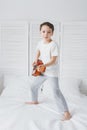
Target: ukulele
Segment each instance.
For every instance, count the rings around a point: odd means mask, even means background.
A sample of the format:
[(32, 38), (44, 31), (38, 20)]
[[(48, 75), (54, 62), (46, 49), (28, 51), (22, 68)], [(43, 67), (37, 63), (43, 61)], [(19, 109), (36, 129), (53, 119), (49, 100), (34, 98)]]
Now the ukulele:
[(40, 66), (38, 71), (38, 67), (39, 65), (43, 65), (43, 64), (42, 60), (38, 59), (37, 64), (34, 64), (33, 62), (33, 70), (32, 75), (34, 76), (38, 76), (42, 74), (44, 71), (45, 73), (46, 67), (44, 66)]

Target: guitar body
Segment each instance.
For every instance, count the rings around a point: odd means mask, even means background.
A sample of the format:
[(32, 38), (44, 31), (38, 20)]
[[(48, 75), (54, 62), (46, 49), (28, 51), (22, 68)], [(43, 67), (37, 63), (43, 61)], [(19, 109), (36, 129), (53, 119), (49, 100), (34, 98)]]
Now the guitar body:
[(42, 60), (38, 59), (37, 64), (34, 64), (33, 69), (32, 75), (34, 76), (38, 76), (42, 74), (41, 73), (45, 72), (46, 67), (42, 67), (44, 66), (40, 67), (40, 70), (38, 72), (38, 67), (39, 65), (43, 65), (43, 64)]

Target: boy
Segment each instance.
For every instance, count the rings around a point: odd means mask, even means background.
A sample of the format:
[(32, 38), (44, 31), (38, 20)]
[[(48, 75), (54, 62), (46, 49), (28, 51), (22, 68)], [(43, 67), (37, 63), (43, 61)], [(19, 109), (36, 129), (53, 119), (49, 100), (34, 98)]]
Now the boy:
[(42, 40), (38, 43), (36, 55), (34, 62), (34, 64), (37, 64), (39, 57), (43, 62), (44, 64), (43, 65), (39, 65), (37, 68), (38, 71), (41, 71), (41, 67), (45, 67), (46, 69), (46, 71), (42, 73), (42, 75), (35, 77), (33, 75), (33, 81), (31, 86), (32, 98), (32, 102), (29, 102), (29, 104), (38, 104), (38, 90), (42, 83), (49, 78), (50, 78), (51, 82), (51, 85), (53, 90), (56, 103), (58, 107), (59, 109), (60, 107), (60, 112), (64, 112), (64, 116), (62, 120), (68, 120), (72, 117), (71, 116), (69, 112), (67, 104), (64, 97), (63, 96), (59, 88), (58, 79), (58, 73), (57, 75), (58, 69), (58, 48), (56, 44), (51, 38), (53, 36), (54, 28), (53, 24), (52, 24), (49, 22), (45, 22), (40, 25), (40, 31), (42, 38)]

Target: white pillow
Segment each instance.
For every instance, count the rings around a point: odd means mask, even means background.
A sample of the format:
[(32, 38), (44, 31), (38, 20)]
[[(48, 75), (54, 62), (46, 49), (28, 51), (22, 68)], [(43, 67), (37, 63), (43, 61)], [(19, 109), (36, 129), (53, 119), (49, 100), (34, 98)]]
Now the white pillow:
[(80, 90), (79, 86), (80, 88), (81, 80), (80, 79), (70, 78), (61, 78), (59, 82), (60, 86), (60, 89), (63, 94), (65, 97), (66, 98), (70, 99), (68, 98), (73, 97), (79, 96), (78, 97), (82, 96), (81, 95)]
[(1, 96), (10, 97), (20, 100), (30, 100), (30, 96), (32, 95), (30, 95), (29, 84), (29, 77), (27, 76), (23, 76), (9, 75), (5, 75), (4, 78), (4, 89), (1, 95)]
[[(80, 87), (79, 89), (81, 82), (81, 80), (79, 79), (71, 78), (67, 78), (69, 77), (65, 78), (64, 77), (60, 79), (59, 80), (59, 86), (60, 90), (66, 99), (67, 98), (72, 97), (81, 96)], [(43, 86), (43, 94), (49, 98), (54, 99), (53, 93), (52, 89), (50, 85), (51, 85), (51, 81), (49, 80), (48, 80), (43, 84), (42, 88)]]

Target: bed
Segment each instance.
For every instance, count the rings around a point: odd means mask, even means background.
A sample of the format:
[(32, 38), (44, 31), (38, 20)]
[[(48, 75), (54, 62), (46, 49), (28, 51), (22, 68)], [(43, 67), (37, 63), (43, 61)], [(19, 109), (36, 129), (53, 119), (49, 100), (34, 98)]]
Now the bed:
[[(31, 82), (31, 78), (29, 75), (31, 70), (32, 61), (34, 53), (36, 46), (36, 42), (40, 39), (38, 27), (41, 22), (37, 21), (32, 22), (20, 21), (9, 22), (5, 21), (5, 22), (0, 23), (0, 130), (87, 130), (87, 21), (67, 22), (54, 22), (55, 29), (54, 39), (58, 42), (60, 54), (59, 59), (59, 78), (60, 88), (67, 102), (72, 118), (67, 121), (60, 121), (64, 113), (59, 113), (55, 103), (52, 91), (49, 85), (49, 80), (44, 84), (39, 91), (39, 105), (31, 105), (24, 103), (31, 100), (30, 86)], [(41, 91), (42, 89), (43, 87), (43, 91)]]
[[(43, 91), (39, 90), (39, 100), (40, 104), (36, 105), (30, 105), (25, 103), (26, 101), (30, 101), (31, 99), (30, 87), (29, 86), (31, 82), (31, 77), (29, 76), (8, 75), (7, 75), (3, 76), (1, 76), (0, 81), (1, 84), (3, 89), (1, 93), (0, 100), (0, 130), (46, 130), (87, 130), (87, 96), (81, 92), (81, 86), (83, 85), (83, 81), (81, 79), (71, 78), (66, 78), (60, 79), (60, 84), (61, 88), (60, 88), (65, 97), (69, 107), (69, 109), (72, 115), (72, 117), (70, 120), (66, 121), (61, 121), (61, 119), (63, 115), (63, 113), (59, 113), (57, 109), (56, 105), (54, 101), (52, 91), (50, 90), (49, 81), (47, 81), (48, 83), (44, 84), (45, 90), (43, 87)], [(86, 79), (85, 82), (86, 84)]]

